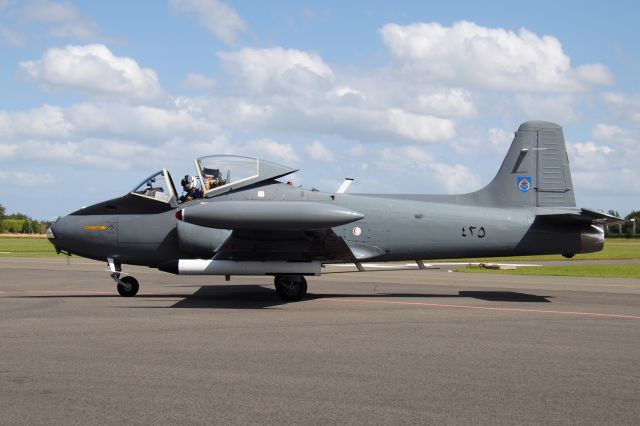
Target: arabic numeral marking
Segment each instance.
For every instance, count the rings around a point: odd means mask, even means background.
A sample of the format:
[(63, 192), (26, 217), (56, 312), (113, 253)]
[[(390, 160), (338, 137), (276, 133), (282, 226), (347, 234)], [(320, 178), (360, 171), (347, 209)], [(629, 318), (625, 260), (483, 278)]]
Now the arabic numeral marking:
[(461, 236), (464, 238), (471, 237), (480, 238), (484, 238), (486, 235), (486, 231), (484, 227), (485, 226), (480, 226), (480, 227), (472, 225), (470, 226), (463, 226), (462, 229)]

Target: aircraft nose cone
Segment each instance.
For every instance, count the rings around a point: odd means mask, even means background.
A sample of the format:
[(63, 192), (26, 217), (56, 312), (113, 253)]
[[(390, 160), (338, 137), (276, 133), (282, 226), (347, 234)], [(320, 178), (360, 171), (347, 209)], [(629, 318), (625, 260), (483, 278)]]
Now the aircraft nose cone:
[(69, 216), (64, 216), (56, 219), (51, 225), (47, 231), (47, 237), (50, 243), (54, 245), (57, 251), (63, 250), (67, 251), (71, 249), (69, 246), (73, 244), (76, 234), (75, 228)]
[(55, 222), (51, 224), (47, 230), (46, 235), (49, 241), (56, 249), (59, 253), (59, 250), (57, 244), (60, 240), (58, 233), (57, 226), (58, 217)]
[(47, 229), (46, 234), (46, 235), (49, 240), (49, 241), (53, 243), (55, 239), (55, 234), (53, 231), (53, 226), (51, 226)]

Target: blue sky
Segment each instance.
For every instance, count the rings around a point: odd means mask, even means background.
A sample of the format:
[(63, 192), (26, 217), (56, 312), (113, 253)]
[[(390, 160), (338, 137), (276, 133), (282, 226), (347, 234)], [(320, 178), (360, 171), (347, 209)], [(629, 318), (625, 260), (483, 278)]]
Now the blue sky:
[(230, 153), (260, 157), (301, 169), (293, 177), (294, 183), (332, 192), (346, 176), (356, 178), (350, 192), (464, 193), (484, 186), (495, 174), (520, 123), (534, 118), (557, 122), (564, 127), (578, 205), (626, 212), (640, 207), (638, 160), (640, 152), (640, 54), (637, 48), (639, 6), (632, 2), (538, 2), (531, 4), (508, 2), (318, 2), (183, 0), (124, 2), (0, 0), (0, 202), (11, 212), (19, 211), (41, 219), (63, 214), (104, 199), (122, 195), (155, 170), (167, 166), (176, 180), (192, 171), (193, 157)]

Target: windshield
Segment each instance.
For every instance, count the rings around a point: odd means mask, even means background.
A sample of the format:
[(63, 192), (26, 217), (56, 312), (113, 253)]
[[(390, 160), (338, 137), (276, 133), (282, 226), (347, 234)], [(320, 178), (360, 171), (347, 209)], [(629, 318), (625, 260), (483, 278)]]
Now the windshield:
[(202, 157), (196, 160), (197, 169), (203, 183), (203, 187), (205, 194), (218, 188), (227, 188), (234, 184), (245, 181), (258, 176), (258, 160), (254, 158), (235, 156), (210, 156), (206, 157)]
[(144, 180), (130, 192), (137, 195), (163, 202), (169, 203), (174, 195), (174, 190), (170, 187), (171, 183), (171, 179), (166, 170), (162, 170), (153, 174)]

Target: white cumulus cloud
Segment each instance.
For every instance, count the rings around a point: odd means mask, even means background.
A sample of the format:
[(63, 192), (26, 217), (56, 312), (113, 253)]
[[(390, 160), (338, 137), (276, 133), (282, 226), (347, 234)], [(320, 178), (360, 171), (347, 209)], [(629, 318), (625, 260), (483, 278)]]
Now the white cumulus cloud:
[(147, 101), (160, 98), (163, 93), (156, 74), (152, 69), (140, 67), (134, 59), (116, 56), (104, 45), (96, 44), (82, 46), (74, 45), (69, 45), (63, 48), (52, 48), (46, 51), (41, 59), (21, 62), (20, 66), (25, 74), (32, 80), (45, 87), (56, 89), (69, 89), (81, 91), (103, 96), (116, 96), (120, 98), (143, 101)]
[(48, 173), (41, 174), (41, 173), (36, 174), (20, 171), (11, 171), (13, 170), (3, 171), (0, 170), (0, 182), (15, 187), (33, 187), (45, 185), (49, 185), (55, 182), (55, 179)]
[(472, 99), (471, 93), (467, 90), (454, 88), (447, 91), (439, 91), (432, 93), (418, 95), (418, 102), (425, 112), (431, 113), (439, 116), (452, 117), (460, 117), (467, 118), (476, 115), (477, 111)]
[(304, 94), (319, 88), (328, 87), (333, 82), (334, 74), (332, 70), (322, 59), (319, 55), (293, 49), (277, 48), (260, 49), (244, 48), (238, 51), (228, 52), (219, 52), (218, 55), (228, 69), (239, 81), (242, 85), (258, 93), (264, 93), (283, 92)]
[(545, 94), (523, 93), (515, 95), (514, 99), (515, 103), (528, 119), (539, 119), (566, 124), (580, 119), (580, 112), (578, 98), (573, 94)]
[(460, 21), (449, 27), (436, 23), (420, 23), (408, 25), (387, 24), (380, 29), (384, 42), (399, 65), (405, 70), (419, 74), (428, 80), (447, 81), (463, 85), (502, 90), (531, 91), (577, 91), (594, 84), (610, 84), (613, 79), (609, 70), (602, 64), (586, 64), (574, 69), (558, 38), (546, 35), (541, 37), (523, 28), (516, 32), (500, 28), (486, 28), (469, 21)]
[[(421, 148), (414, 146), (406, 146), (398, 148), (385, 148), (381, 150), (377, 162), (378, 167), (391, 173), (390, 176), (399, 181), (411, 179), (423, 181), (435, 180), (439, 187), (444, 187), (446, 193), (462, 193), (477, 189), (480, 181), (477, 175), (466, 166), (459, 164), (451, 164), (443, 161)], [(424, 186), (434, 186), (432, 181), (428, 183), (432, 184)]]
[(217, 152), (232, 152), (235, 148), (222, 136), (217, 124), (209, 121), (198, 113), (176, 106), (163, 108), (150, 106), (121, 103), (80, 103), (65, 108), (47, 105), (26, 111), (0, 111), (0, 161), (26, 160), (31, 161), (55, 161), (64, 163), (126, 169), (135, 164), (143, 164), (147, 167), (155, 160), (172, 161), (181, 159), (187, 162), (194, 157)]
[(409, 113), (397, 108), (393, 108), (388, 111), (387, 118), (389, 122), (389, 127), (398, 134), (408, 139), (419, 141), (439, 141), (445, 139), (449, 139), (455, 136), (455, 128), (453, 122), (447, 119), (443, 119), (427, 115), (421, 115)]
[(46, 0), (35, 0), (27, 2), (23, 8), (19, 12), (22, 17), (29, 21), (42, 23), (50, 25), (49, 34), (56, 37), (87, 39), (94, 37), (97, 33), (97, 24), (91, 19), (84, 15), (74, 6), (67, 2), (58, 2)]
[(329, 149), (321, 142), (316, 140), (310, 144), (305, 147), (305, 150), (310, 157), (314, 160), (321, 161), (333, 161), (335, 157), (333, 152)]
[(41, 138), (46, 138), (61, 139), (68, 138), (72, 133), (74, 129), (74, 125), (66, 118), (64, 108), (49, 105), (45, 105), (31, 110), (14, 112), (0, 111), (0, 140), (13, 141), (22, 139)]
[(183, 13), (194, 13), (198, 18), (199, 22), (223, 42), (230, 44), (235, 41), (239, 33), (247, 30), (247, 25), (235, 10), (226, 4), (216, 0), (170, 0), (171, 6), (177, 11)]
[(639, 146), (640, 137), (632, 130), (615, 125), (611, 125), (603, 123), (597, 123), (592, 130), (592, 137), (597, 140), (618, 143), (631, 147)]
[(601, 154), (607, 155), (614, 151), (609, 146), (601, 145), (599, 146), (592, 142), (587, 142), (585, 143), (578, 143), (572, 144), (573, 148), (578, 155), (582, 155)]
[(279, 161), (283, 161), (287, 163), (292, 164), (298, 161), (298, 157), (293, 147), (289, 144), (284, 144), (271, 139), (266, 138), (252, 141), (237, 147), (239, 152), (243, 152), (250, 156), (257, 157)]
[(182, 83), (181, 86), (188, 89), (201, 90), (208, 91), (215, 88), (216, 84), (215, 80), (205, 76), (201, 74), (193, 73), (189, 73), (185, 79)]

